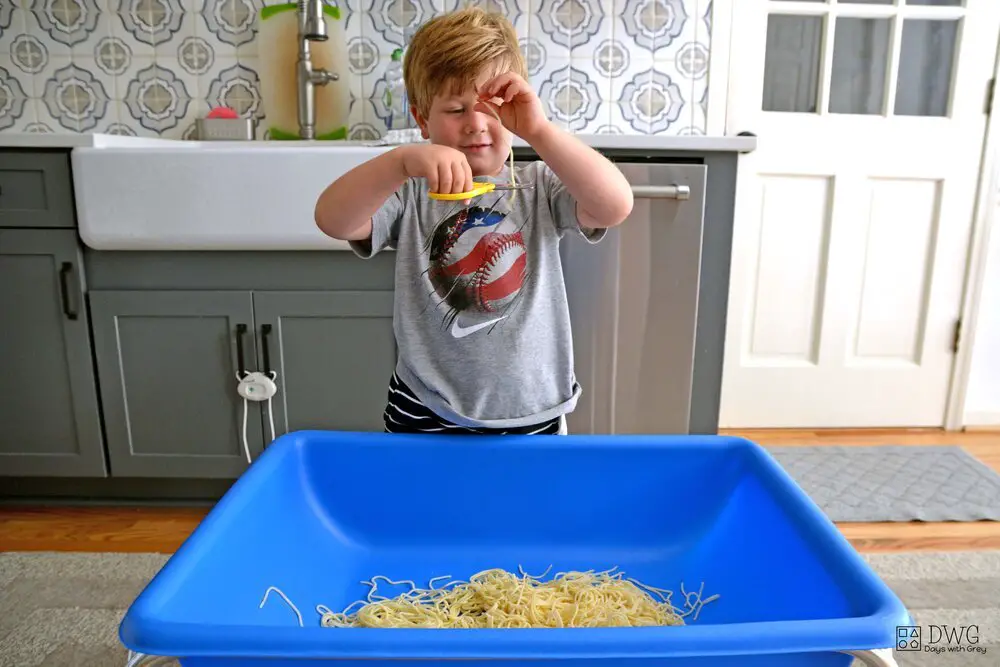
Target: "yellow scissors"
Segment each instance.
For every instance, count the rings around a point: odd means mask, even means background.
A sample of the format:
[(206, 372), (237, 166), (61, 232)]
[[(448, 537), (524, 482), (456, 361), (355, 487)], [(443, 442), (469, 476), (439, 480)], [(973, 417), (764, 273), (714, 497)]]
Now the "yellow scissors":
[(534, 186), (530, 184), (520, 185), (522, 184), (497, 184), (489, 182), (476, 182), (474, 188), (470, 191), (459, 193), (438, 193), (432, 192), (428, 194), (431, 199), (449, 201), (464, 201), (490, 192), (496, 190), (511, 190), (530, 189)]

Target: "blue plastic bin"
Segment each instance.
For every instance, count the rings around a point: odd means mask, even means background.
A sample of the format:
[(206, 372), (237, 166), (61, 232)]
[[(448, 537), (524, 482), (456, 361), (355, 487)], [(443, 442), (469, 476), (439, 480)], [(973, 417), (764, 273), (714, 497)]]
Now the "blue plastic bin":
[[(617, 666), (766, 667), (848, 667), (853, 658), (841, 651), (894, 647), (896, 626), (911, 623), (906, 608), (767, 452), (744, 439), (712, 436), (531, 436), (467, 437), (307, 431), (281, 436), (242, 476), (134, 602), (121, 624), (120, 637), (127, 648), (147, 654), (178, 657), (184, 667), (331, 665), (368, 667), (399, 660), (427, 660), (453, 666), (489, 660), (492, 664)], [(703, 608), (698, 619), (683, 627), (470, 630), (322, 628), (315, 607), (322, 604), (337, 612), (369, 592), (360, 582), (379, 575), (426, 584), (432, 577), (449, 575), (460, 580), (489, 567), (516, 571), (519, 565), (529, 572), (620, 568), (641, 582), (679, 592), (679, 586), (722, 596)], [(263, 609), (257, 608), (269, 586), (279, 587), (302, 612), (305, 628), (281, 598), (272, 594)]]

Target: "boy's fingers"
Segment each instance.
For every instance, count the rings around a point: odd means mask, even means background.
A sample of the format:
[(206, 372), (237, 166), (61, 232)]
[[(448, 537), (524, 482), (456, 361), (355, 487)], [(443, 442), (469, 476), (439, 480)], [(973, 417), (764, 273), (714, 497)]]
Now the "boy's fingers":
[(473, 177), (471, 167), (468, 162), (463, 155), (463, 165), (466, 183), (467, 187), (465, 191), (468, 191), (472, 189), (474, 185), (473, 182)]
[(452, 180), (450, 166), (446, 163), (440, 163), (437, 165), (438, 177), (438, 187), (437, 192), (442, 193), (452, 193)]
[[(493, 116), (494, 114), (499, 115), (499, 107), (491, 102), (489, 101), (481, 101), (477, 103), (476, 110), (478, 110), (489, 115)], [(492, 109), (493, 113), (490, 113)]]
[(456, 161), (451, 166), (451, 170), (453, 179), (452, 184), (452, 192), (455, 193), (465, 192), (469, 190), (465, 186), (465, 174), (460, 162)]

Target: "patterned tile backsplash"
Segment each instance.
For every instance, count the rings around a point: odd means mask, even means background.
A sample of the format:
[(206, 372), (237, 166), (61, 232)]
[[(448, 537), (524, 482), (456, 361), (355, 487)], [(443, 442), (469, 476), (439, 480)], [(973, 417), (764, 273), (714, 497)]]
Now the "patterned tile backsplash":
[[(0, 131), (41, 132), (95, 132), (176, 138), (193, 138), (196, 118), (204, 117), (212, 106), (226, 106), (258, 119), (259, 134), (263, 135), (265, 110), (261, 98), (256, 37), (259, 10), (283, 0), (0, 0)], [(478, 0), (478, 4), (503, 12), (515, 24), (529, 67), (531, 81), (554, 121), (571, 130), (586, 133), (654, 134), (701, 134), (705, 132), (712, 0)], [(392, 52), (424, 21), (467, 0), (342, 0), (339, 6), (343, 20), (351, 82), (350, 139), (371, 139), (383, 135), (392, 119), (382, 99)]]

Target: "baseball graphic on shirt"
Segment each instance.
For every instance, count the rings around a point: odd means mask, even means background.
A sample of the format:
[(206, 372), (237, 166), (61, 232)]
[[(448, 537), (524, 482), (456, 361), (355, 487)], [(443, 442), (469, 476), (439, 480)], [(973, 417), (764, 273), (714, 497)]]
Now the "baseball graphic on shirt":
[(524, 285), (527, 267), (527, 250), (521, 230), (503, 213), (495, 210), (473, 206), (460, 210), (443, 221), (436, 227), (430, 240), (430, 258), (429, 278), (439, 300), (447, 309), (446, 322), (455, 338), (460, 338), (500, 321), (517, 299)]

